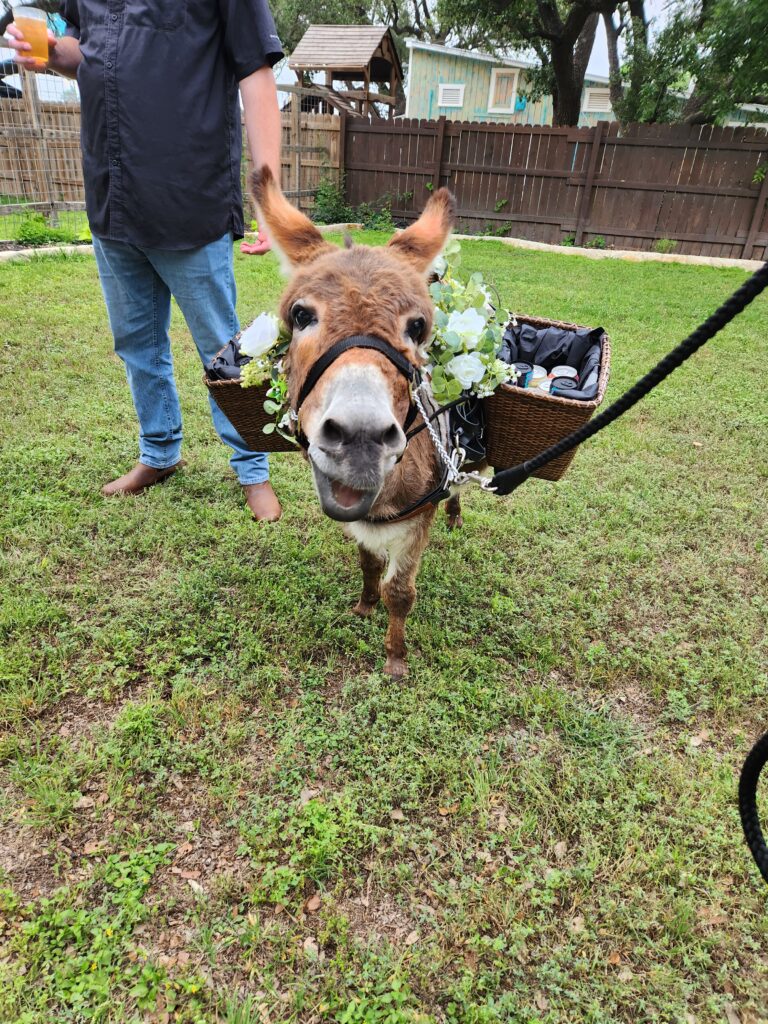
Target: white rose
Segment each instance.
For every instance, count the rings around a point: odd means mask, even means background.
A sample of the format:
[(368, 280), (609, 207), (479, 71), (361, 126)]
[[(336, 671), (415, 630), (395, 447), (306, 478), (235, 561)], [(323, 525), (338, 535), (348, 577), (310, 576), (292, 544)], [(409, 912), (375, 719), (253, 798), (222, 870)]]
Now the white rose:
[(461, 339), (466, 348), (471, 349), (475, 348), (486, 326), (486, 320), (478, 310), (473, 308), (468, 308), (462, 312), (454, 311), (449, 316), (445, 331), (457, 334)]
[(480, 356), (476, 353), (457, 355), (445, 365), (445, 372), (459, 381), (463, 389), (468, 389), (475, 383), (481, 381), (485, 374), (486, 368)]
[(257, 358), (267, 353), (277, 342), (279, 334), (279, 321), (275, 314), (261, 313), (242, 334), (240, 340), (240, 351), (245, 355)]

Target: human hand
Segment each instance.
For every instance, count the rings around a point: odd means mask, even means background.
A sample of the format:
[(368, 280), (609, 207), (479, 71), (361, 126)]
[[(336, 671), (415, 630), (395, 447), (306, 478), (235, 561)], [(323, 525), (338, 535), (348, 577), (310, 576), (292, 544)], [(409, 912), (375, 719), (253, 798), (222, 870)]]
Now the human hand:
[(35, 56), (30, 56), (33, 47), (26, 39), (18, 25), (12, 22), (7, 28), (5, 40), (10, 48), (15, 51), (14, 58), (16, 64), (31, 71), (44, 71), (55, 62), (55, 56), (56, 38), (50, 30), (46, 30), (49, 51), (48, 60)]

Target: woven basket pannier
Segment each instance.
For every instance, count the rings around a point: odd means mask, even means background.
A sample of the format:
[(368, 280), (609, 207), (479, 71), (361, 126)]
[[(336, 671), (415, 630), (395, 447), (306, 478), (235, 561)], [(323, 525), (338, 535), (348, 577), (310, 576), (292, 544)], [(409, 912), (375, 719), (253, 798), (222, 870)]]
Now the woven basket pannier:
[(295, 452), (300, 450), (296, 444), (286, 439), (275, 430), (271, 433), (264, 433), (262, 428), (265, 424), (274, 423), (274, 417), (264, 410), (264, 404), (270, 384), (269, 380), (258, 386), (243, 388), (238, 380), (210, 380), (204, 376), (204, 381), (212, 397), (251, 450), (263, 452)]
[[(487, 462), (497, 470), (511, 467), (531, 458), (566, 436), (589, 420), (604, 398), (610, 370), (610, 341), (605, 333), (601, 338), (601, 358), (596, 399), (589, 401), (582, 401), (554, 396), (541, 392), (536, 388), (521, 388), (504, 384), (483, 402), (486, 422)], [(548, 480), (559, 480), (574, 458), (576, 449), (572, 449), (533, 474)], [(552, 327), (568, 330), (584, 330), (576, 325), (532, 316), (516, 315), (517, 322), (530, 325), (537, 329)]]

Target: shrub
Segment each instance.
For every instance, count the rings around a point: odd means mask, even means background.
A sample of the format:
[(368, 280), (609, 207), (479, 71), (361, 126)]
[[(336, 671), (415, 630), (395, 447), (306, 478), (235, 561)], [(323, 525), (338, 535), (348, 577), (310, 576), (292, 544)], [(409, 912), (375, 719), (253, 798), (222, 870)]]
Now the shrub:
[(42, 213), (34, 213), (25, 215), (15, 233), (14, 240), (20, 245), (33, 247), (40, 246), (53, 242), (70, 242), (74, 240), (71, 232), (65, 229), (50, 227)]
[(321, 179), (315, 194), (315, 202), (312, 214), (314, 221), (324, 224), (345, 223), (354, 219), (354, 210), (345, 202), (343, 177), (337, 179), (326, 176)]
[(575, 234), (572, 233), (565, 236), (562, 241), (560, 245), (571, 247), (575, 245)]
[(673, 252), (677, 245), (677, 241), (666, 238), (661, 238), (656, 241), (653, 246), (654, 251), (661, 254), (667, 254)]
[(595, 249), (607, 249), (607, 244), (605, 238), (601, 235), (597, 235), (585, 244), (585, 247)]
[(356, 218), (362, 225), (364, 229), (370, 230), (393, 231), (395, 227), (392, 215), (390, 197), (384, 196), (376, 203), (363, 203), (357, 208)]

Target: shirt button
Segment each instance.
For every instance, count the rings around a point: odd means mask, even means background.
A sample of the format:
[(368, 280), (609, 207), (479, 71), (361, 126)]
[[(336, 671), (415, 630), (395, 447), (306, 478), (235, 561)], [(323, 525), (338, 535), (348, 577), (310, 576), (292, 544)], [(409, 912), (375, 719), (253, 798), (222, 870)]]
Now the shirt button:
[(111, 16), (111, 20), (114, 22), (118, 20), (118, 15), (116, 14), (112, 14)]
[(111, 69), (112, 67), (113, 66), (111, 61), (107, 61), (105, 66), (107, 67), (105, 68)]

